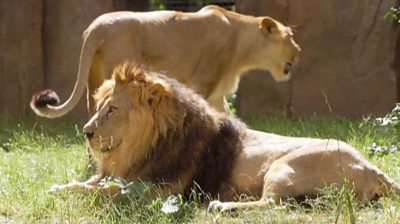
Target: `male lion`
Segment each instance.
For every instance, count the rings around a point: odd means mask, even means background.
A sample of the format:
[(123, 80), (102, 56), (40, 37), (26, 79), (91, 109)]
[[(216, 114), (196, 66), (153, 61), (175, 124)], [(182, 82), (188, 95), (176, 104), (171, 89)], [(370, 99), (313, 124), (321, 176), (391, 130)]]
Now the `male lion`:
[[(221, 111), (228, 111), (225, 96), (236, 91), (241, 74), (248, 70), (257, 68), (271, 71), (274, 78), (280, 81), (289, 79), (293, 67), (299, 59), (300, 48), (292, 38), (293, 34), (290, 28), (269, 17), (254, 17), (232, 12), (216, 6), (207, 6), (194, 13), (186, 13), (171, 11), (163, 11), (139, 13), (135, 12), (116, 12), (104, 14), (93, 21), (83, 34), (83, 41), (77, 78), (73, 92), (67, 101), (63, 105), (53, 106), (58, 102), (51, 91), (42, 92), (32, 98), (31, 107), (37, 115), (52, 118), (64, 115), (74, 107), (82, 95), (86, 85), (88, 89), (87, 93), (89, 114), (93, 115), (95, 108), (93, 93), (112, 72), (113, 68), (119, 63), (128, 60), (147, 65), (152, 71), (164, 71), (201, 94), (212, 106)], [(54, 96), (47, 96), (50, 92)]]
[(131, 181), (141, 180), (161, 184), (161, 194), (178, 194), (188, 192), (195, 182), (203, 191), (226, 201), (231, 201), (239, 194), (249, 194), (261, 198), (254, 202), (226, 202), (212, 201), (209, 208), (224, 210), (236, 208), (263, 206), (290, 197), (317, 196), (321, 188), (332, 185), (341, 186), (346, 179), (354, 186), (354, 191), (358, 199), (364, 202), (383, 196), (388, 196), (391, 191), (400, 195), (400, 186), (375, 166), (368, 161), (355, 149), (346, 143), (336, 140), (287, 137), (247, 129), (243, 123), (225, 113), (216, 112), (201, 97), (171, 78), (144, 70), (139, 65), (124, 64), (116, 68), (111, 79), (102, 85), (96, 95), (97, 111), (83, 129), (89, 146), (97, 165), (97, 175), (87, 182), (56, 185), (51, 190), (56, 192), (66, 190), (85, 192), (99, 191), (106, 194), (118, 194), (119, 189), (98, 189), (97, 184), (102, 178), (112, 175)]

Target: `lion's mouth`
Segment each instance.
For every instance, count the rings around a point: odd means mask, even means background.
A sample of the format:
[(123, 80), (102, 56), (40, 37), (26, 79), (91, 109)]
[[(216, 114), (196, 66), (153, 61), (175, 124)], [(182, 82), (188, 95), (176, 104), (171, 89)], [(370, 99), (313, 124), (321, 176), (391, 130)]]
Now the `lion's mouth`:
[(289, 72), (290, 74), (293, 68), (293, 64), (289, 62), (288, 62), (286, 63), (285, 64), (284, 69), (284, 73), (285, 75), (289, 75)]
[(99, 151), (102, 153), (108, 153), (115, 149), (119, 147), (122, 142), (122, 139), (121, 141), (113, 146), (108, 146), (104, 148), (101, 148)]

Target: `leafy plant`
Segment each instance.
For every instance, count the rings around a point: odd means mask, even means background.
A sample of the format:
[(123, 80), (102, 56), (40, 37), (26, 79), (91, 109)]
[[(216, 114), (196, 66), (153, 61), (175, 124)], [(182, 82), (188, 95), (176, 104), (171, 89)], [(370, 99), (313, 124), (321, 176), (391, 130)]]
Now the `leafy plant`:
[(167, 8), (165, 2), (161, 0), (150, 0), (150, 8), (153, 10), (166, 10)]
[[(181, 213), (185, 211), (190, 210), (189, 208), (198, 208), (198, 201), (194, 201), (194, 204), (189, 202), (185, 201), (183, 196), (181, 194), (175, 195), (171, 195), (165, 199), (159, 197), (152, 199), (144, 199), (143, 195), (147, 194), (152, 190), (156, 190), (156, 185), (149, 182), (138, 181), (132, 182), (126, 182), (123, 178), (110, 176), (104, 178), (98, 183), (98, 187), (103, 189), (107, 189), (113, 187), (118, 187), (122, 195), (127, 195), (133, 199), (141, 199), (148, 205), (146, 205), (149, 209), (158, 210), (166, 214), (175, 215), (178, 217)], [(192, 193), (198, 194), (197, 190), (194, 188)], [(194, 194), (190, 197), (196, 197)]]
[(136, 198), (142, 197), (143, 195), (147, 193), (152, 189), (154, 188), (154, 184), (153, 184), (149, 182), (144, 182), (140, 181), (132, 182), (127, 183), (123, 178), (111, 176), (108, 176), (104, 178), (98, 183), (98, 187), (102, 188), (103, 189), (107, 189), (113, 187), (119, 187), (120, 190), (122, 195), (129, 194), (129, 196)]
[(376, 118), (376, 124), (380, 126), (390, 126), (400, 129), (400, 103), (397, 103), (394, 109), (389, 113), (385, 116), (381, 118)]
[(373, 118), (369, 117), (364, 121), (363, 125), (371, 125), (377, 131), (385, 131), (385, 129), (395, 129), (395, 132), (397, 132), (396, 136), (394, 140), (394, 144), (388, 144), (388, 142), (382, 141), (374, 142), (369, 146), (366, 149), (369, 153), (370, 156), (379, 155), (377, 156), (382, 156), (399, 151), (400, 147), (400, 138), (399, 134), (400, 130), (400, 103), (397, 103), (393, 110), (387, 114), (383, 117)]
[(382, 156), (397, 152), (398, 150), (399, 152), (399, 147), (395, 145), (380, 145), (375, 142), (366, 148), (368, 150), (369, 154), (369, 156), (373, 156), (377, 155), (378, 156)]
[(180, 210), (183, 205), (183, 199), (181, 195), (175, 196), (176, 195), (171, 195), (165, 200), (162, 206), (161, 211), (165, 213), (166, 214), (176, 213)]
[(389, 19), (395, 22), (400, 23), (400, 8), (391, 7), (387, 13), (385, 14), (384, 19)]

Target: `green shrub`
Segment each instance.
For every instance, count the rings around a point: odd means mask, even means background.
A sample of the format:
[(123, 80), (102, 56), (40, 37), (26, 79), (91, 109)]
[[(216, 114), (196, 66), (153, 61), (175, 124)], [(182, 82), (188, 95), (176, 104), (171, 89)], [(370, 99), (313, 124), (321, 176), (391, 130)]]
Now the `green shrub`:
[(396, 7), (391, 7), (387, 13), (385, 14), (384, 19), (389, 19), (395, 22), (400, 23), (400, 9), (399, 7), (395, 8)]

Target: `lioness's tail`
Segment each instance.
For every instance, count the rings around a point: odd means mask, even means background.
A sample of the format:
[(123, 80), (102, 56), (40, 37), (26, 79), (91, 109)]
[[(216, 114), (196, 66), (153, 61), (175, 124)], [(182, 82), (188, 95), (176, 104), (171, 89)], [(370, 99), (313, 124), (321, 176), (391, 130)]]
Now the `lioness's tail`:
[(33, 111), (39, 116), (50, 118), (54, 118), (62, 116), (68, 112), (75, 107), (82, 95), (88, 82), (88, 78), (89, 76), (92, 60), (100, 44), (100, 40), (96, 36), (96, 30), (92, 30), (89, 32), (86, 30), (83, 34), (83, 42), (80, 56), (80, 60), (76, 83), (72, 92), (68, 100), (61, 105), (55, 106), (53, 105), (58, 103), (58, 98), (56, 94), (50, 90), (44, 91), (34, 95), (31, 100), (30, 105)]

